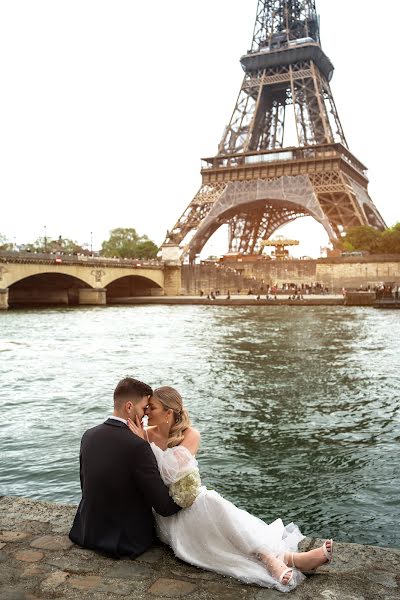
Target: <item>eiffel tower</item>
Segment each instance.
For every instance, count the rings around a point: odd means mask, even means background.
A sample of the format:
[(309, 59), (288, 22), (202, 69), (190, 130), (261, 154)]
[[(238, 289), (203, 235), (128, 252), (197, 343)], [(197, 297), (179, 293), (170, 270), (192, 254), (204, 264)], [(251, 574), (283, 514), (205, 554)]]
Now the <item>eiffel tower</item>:
[[(245, 254), (261, 254), (264, 242), (283, 225), (303, 216), (311, 216), (324, 227), (332, 244), (336, 246), (349, 227), (366, 224), (382, 231), (386, 226), (368, 193), (367, 168), (350, 152), (339, 118), (329, 83), (335, 68), (321, 48), (319, 21), (314, 0), (259, 0), (251, 48), (240, 60), (244, 73), (244, 78), (231, 119), (223, 134), (216, 157), (202, 159), (202, 185), (174, 227), (168, 233), (162, 249), (163, 257), (168, 258), (174, 248), (182, 247), (181, 258), (187, 255), (192, 262), (214, 232), (224, 224), (229, 226), (229, 251)], [(296, 145), (284, 145), (284, 134), (291, 124), (296, 133)]]

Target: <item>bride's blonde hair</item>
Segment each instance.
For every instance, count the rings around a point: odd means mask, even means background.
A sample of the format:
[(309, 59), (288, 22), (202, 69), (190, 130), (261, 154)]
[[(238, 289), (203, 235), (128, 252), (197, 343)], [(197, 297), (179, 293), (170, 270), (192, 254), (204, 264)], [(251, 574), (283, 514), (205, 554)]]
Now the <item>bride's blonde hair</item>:
[(191, 426), (189, 415), (187, 411), (184, 407), (182, 398), (178, 391), (169, 386), (163, 386), (154, 390), (153, 396), (159, 400), (163, 406), (165, 410), (171, 409), (173, 412), (174, 422), (169, 432), (167, 447), (173, 447), (178, 445), (183, 441), (185, 430)]

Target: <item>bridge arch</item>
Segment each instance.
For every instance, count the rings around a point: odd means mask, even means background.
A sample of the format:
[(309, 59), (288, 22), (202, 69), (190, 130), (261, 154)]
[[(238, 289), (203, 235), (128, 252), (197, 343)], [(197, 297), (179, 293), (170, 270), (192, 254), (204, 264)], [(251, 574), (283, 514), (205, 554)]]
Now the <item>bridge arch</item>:
[(112, 302), (114, 300), (142, 296), (162, 295), (163, 289), (163, 282), (158, 283), (153, 279), (138, 273), (136, 274), (123, 275), (114, 279), (105, 286), (107, 297), (107, 303)]
[(154, 287), (164, 287), (164, 274), (162, 269), (154, 269), (137, 267), (139, 268), (123, 270), (119, 269), (108, 269), (100, 272), (101, 284), (103, 288), (108, 288), (113, 283), (121, 279), (128, 277), (136, 277), (140, 279), (146, 279), (150, 284), (154, 284)]
[(77, 267), (66, 265), (39, 264), (35, 263), (33, 264), (14, 264), (7, 279), (7, 285), (9, 287), (20, 281), (37, 275), (48, 274), (63, 275), (70, 276), (83, 282), (88, 287), (93, 287), (94, 282), (94, 278), (88, 270)]
[(25, 276), (20, 278), (8, 287), (8, 302), (10, 307), (33, 305), (73, 305), (79, 303), (79, 290), (88, 287), (88, 283), (79, 278), (65, 273), (51, 272), (43, 272)]

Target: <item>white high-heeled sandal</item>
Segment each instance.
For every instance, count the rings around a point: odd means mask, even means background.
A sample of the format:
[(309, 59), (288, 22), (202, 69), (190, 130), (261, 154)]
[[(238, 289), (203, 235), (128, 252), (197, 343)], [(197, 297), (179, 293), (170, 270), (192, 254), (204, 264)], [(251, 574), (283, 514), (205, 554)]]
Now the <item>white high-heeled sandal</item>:
[[(271, 564), (268, 565), (266, 561), (262, 559), (263, 557), (262, 553), (258, 552), (256, 554), (257, 559), (261, 561), (265, 566), (272, 576), (283, 586), (290, 587), (293, 582), (294, 584), (294, 572), (293, 568), (288, 566), (279, 576), (277, 570), (273, 568)], [(290, 576), (286, 582), (283, 581), (290, 572)], [(281, 560), (283, 566), (286, 566), (284, 561)], [(292, 563), (293, 561), (293, 552), (292, 554)], [(274, 557), (272, 557), (276, 560), (280, 560)]]
[[(325, 541), (322, 547), (324, 554), (327, 559), (327, 562), (328, 564), (332, 562), (333, 558), (333, 543), (334, 545), (333, 539), (331, 539)], [(330, 541), (330, 550), (328, 550), (327, 545), (326, 547), (327, 541)]]
[[(324, 564), (328, 564), (332, 562), (333, 558), (333, 543), (334, 545), (333, 539), (330, 539), (325, 541), (322, 547), (323, 552), (327, 560)], [(319, 567), (317, 567), (314, 569), (305, 571), (301, 571), (303, 574), (308, 575), (314, 575)], [(293, 568), (298, 568), (295, 566), (294, 559), (294, 554), (292, 551), (291, 556), (292, 569)], [(330, 549), (327, 548), (327, 542), (330, 541)], [(319, 565), (322, 566), (324, 565)]]
[[(287, 568), (289, 569), (284, 570), (282, 574), (280, 575), (278, 580), (280, 584), (286, 586), (290, 586), (290, 585), (293, 581), (294, 572), (292, 567)], [(292, 573), (286, 583), (283, 582), (283, 580), (288, 573)]]

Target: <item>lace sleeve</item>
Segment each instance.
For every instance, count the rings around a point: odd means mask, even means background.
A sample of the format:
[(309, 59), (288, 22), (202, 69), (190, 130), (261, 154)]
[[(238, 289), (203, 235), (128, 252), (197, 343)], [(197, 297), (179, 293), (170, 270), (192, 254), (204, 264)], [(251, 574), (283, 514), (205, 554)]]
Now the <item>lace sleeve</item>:
[(187, 475), (196, 471), (198, 472), (198, 462), (188, 449), (182, 446), (177, 446), (170, 448), (168, 448), (164, 451), (157, 446), (153, 441), (150, 445), (155, 455), (160, 473), (164, 483), (168, 486), (178, 481)]

